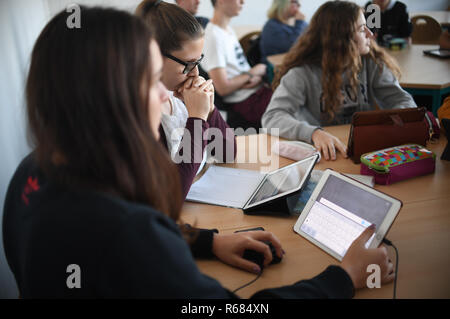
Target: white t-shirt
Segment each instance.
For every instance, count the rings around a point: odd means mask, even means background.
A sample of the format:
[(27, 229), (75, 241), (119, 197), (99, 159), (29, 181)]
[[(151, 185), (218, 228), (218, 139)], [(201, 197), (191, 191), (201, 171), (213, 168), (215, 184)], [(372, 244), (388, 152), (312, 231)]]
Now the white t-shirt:
[[(216, 68), (225, 68), (229, 79), (239, 75), (250, 70), (250, 65), (249, 65), (242, 48), (233, 29), (229, 25), (226, 30), (210, 22), (205, 29), (204, 58), (201, 64), (202, 67), (207, 73)], [(230, 103), (237, 103), (243, 101), (258, 90), (260, 86), (249, 89), (239, 89), (232, 93), (223, 97), (225, 102)]]
[[(186, 124), (188, 117), (188, 112), (185, 105), (182, 100), (176, 98), (173, 94), (173, 92), (169, 91), (169, 97), (172, 107), (172, 114), (170, 115), (162, 112), (161, 122), (166, 138), (169, 154), (174, 162), (180, 147), (181, 141), (183, 137)], [(198, 174), (201, 170), (205, 163), (207, 159), (207, 153), (205, 148), (201, 164), (197, 173)]]

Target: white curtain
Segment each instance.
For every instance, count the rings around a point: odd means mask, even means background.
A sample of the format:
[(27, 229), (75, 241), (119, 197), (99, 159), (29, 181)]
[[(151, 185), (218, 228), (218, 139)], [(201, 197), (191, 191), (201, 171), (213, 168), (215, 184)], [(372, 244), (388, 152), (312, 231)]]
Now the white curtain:
[[(30, 151), (26, 137), (24, 89), (32, 48), (37, 37), (47, 21), (49, 14), (46, 0), (22, 0), (6, 1), (0, 0), (0, 7), (0, 137), (0, 226), (2, 226), (4, 198), (9, 182), (17, 166), (25, 155)], [(6, 261), (4, 253), (2, 227), (0, 227), (0, 298), (17, 298), (18, 292), (15, 281)]]

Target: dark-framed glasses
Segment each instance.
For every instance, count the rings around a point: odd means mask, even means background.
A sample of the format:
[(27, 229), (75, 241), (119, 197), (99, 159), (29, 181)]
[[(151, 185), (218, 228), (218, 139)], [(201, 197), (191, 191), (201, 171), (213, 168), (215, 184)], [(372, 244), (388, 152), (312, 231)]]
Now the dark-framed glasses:
[(202, 54), (200, 58), (197, 61), (193, 62), (186, 62), (179, 59), (169, 54), (162, 54), (166, 57), (180, 64), (185, 66), (184, 71), (183, 69), (183, 74), (187, 74), (189, 73), (197, 67), (201, 62), (203, 60), (204, 54)]

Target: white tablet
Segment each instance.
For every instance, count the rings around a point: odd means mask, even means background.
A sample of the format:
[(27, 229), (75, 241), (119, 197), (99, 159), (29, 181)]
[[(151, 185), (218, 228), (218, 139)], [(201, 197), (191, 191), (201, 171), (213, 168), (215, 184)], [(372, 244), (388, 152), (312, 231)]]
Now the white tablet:
[(393, 222), (402, 206), (402, 202), (335, 171), (327, 169), (320, 180), (297, 221), (294, 227), (294, 231), (321, 248), (335, 258), (341, 262), (352, 242), (368, 227), (372, 224), (376, 224), (376, 231), (366, 244), (366, 248), (375, 248), (380, 244)]

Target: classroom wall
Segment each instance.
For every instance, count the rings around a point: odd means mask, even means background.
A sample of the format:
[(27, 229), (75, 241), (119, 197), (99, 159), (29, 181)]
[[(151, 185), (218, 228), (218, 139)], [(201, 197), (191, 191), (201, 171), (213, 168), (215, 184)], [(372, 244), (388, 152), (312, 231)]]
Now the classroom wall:
[[(246, 0), (244, 7), (240, 15), (232, 20), (232, 25), (236, 26), (243, 25), (257, 25), (262, 26), (267, 19), (266, 13), (273, 0)], [(107, 5), (117, 7), (128, 10), (133, 11), (136, 6), (140, 1), (138, 0), (81, 0), (77, 1), (71, 0), (47, 0), (52, 15), (64, 8), (70, 3)], [(450, 0), (403, 0), (402, 2), (406, 4), (411, 12), (418, 11), (427, 11), (446, 10), (450, 4)], [(301, 9), (306, 16), (308, 21), (320, 5), (328, 0), (300, 0), (301, 5)], [(210, 0), (201, 0), (198, 14), (207, 17), (211, 17), (213, 10)], [(362, 6), (369, 0), (353, 0)], [(173, 0), (165, 0), (168, 2), (176, 2)]]
[(0, 298), (17, 298), (18, 292), (13, 276), (7, 264), (4, 253), (2, 230), (3, 205), (6, 191), (10, 180), (19, 162), (30, 150), (26, 140), (25, 118), (24, 87), (32, 47), (39, 33), (46, 23), (49, 14), (46, 0), (16, 0), (14, 1), (0, 1), (0, 41), (1, 45), (0, 56)]
[[(263, 25), (267, 19), (266, 14), (273, 0), (246, 0), (241, 15), (232, 20), (232, 25)], [(446, 10), (450, 4), (450, 0), (402, 0), (407, 6), (411, 12), (416, 11), (429, 11)], [(306, 16), (308, 22), (314, 13), (323, 3), (327, 2), (327, 0), (300, 0), (301, 5), (300, 9)], [(203, 15), (209, 17), (211, 16), (213, 12), (211, 2), (210, 0), (201, 0), (199, 11), (199, 15)], [(364, 6), (369, 0), (353, 0), (359, 5)]]

